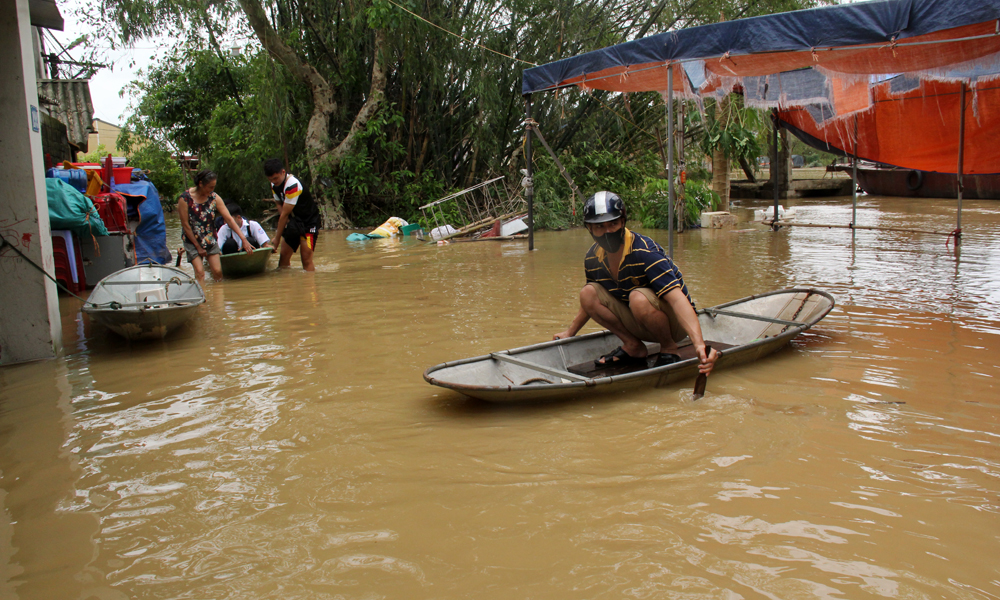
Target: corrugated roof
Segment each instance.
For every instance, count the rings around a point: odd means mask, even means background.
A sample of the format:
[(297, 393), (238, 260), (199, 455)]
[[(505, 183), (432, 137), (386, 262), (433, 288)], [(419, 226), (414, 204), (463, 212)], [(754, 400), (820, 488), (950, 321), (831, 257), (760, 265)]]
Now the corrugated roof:
[(49, 107), (50, 114), (66, 125), (69, 141), (83, 151), (87, 151), (88, 137), (91, 131), (94, 111), (89, 86), (89, 79), (64, 80), (58, 79), (39, 79), (38, 84), (38, 95), (56, 103)]
[(62, 31), (64, 30), (64, 20), (60, 13), (54, 0), (29, 0), (29, 10), (30, 22), (32, 26), (41, 27)]

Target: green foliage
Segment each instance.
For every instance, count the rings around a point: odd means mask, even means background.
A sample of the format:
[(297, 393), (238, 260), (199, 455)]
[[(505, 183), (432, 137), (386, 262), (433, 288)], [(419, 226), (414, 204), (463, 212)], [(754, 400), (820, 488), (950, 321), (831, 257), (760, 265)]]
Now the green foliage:
[[(709, 156), (716, 150), (721, 150), (727, 158), (734, 159), (743, 158), (752, 164), (756, 164), (756, 158), (763, 153), (759, 133), (768, 131), (769, 123), (762, 111), (743, 106), (742, 96), (730, 95), (729, 115), (727, 119), (719, 114), (719, 103), (713, 101), (707, 102), (703, 122), (704, 134), (701, 140), (701, 150)], [(695, 112), (692, 117), (695, 121), (701, 117)]]
[[(559, 159), (585, 198), (598, 191), (604, 190), (613, 191), (624, 199), (627, 212), (631, 212), (633, 205), (641, 200), (643, 185), (646, 179), (662, 169), (657, 155), (649, 153), (627, 160), (611, 150), (591, 149), (585, 144), (579, 157), (566, 150)], [(543, 229), (564, 229), (582, 223), (582, 207), (578, 197), (576, 205), (577, 214), (573, 215), (571, 205), (572, 191), (549, 155), (543, 150), (535, 154), (535, 227)]]
[(712, 189), (711, 182), (707, 180), (690, 180), (689, 178), (685, 186), (685, 198), (686, 218), (685, 227), (695, 227), (700, 226), (700, 217), (702, 212), (715, 210), (718, 206), (721, 200), (719, 196)]
[(378, 112), (359, 133), (357, 150), (344, 158), (334, 180), (342, 194), (342, 199), (348, 207), (355, 223), (361, 225), (378, 225), (390, 216), (399, 216), (409, 221), (407, 215), (413, 218), (412, 207), (400, 201), (408, 180), (413, 177), (413, 173), (404, 168), (390, 173), (380, 174), (375, 162), (380, 158), (391, 163), (405, 153), (405, 147), (396, 139), (391, 138), (389, 134), (403, 124), (403, 117), (392, 105)]
[[(669, 181), (663, 177), (647, 178), (643, 189), (635, 204), (636, 208), (630, 218), (639, 221), (645, 227), (667, 229), (669, 224)], [(684, 187), (684, 214), (675, 215), (674, 219), (683, 219), (685, 228), (699, 227), (701, 211), (712, 210), (718, 205), (719, 197), (711, 189), (710, 181), (688, 179)], [(677, 186), (674, 193), (680, 194), (682, 190)]]
[(79, 156), (79, 162), (103, 163), (109, 153), (105, 145), (101, 143), (93, 150), (85, 154)]
[(161, 201), (165, 210), (173, 210), (176, 204), (176, 199), (187, 186), (184, 176), (180, 167), (169, 151), (161, 146), (153, 143), (149, 143), (134, 150), (129, 162), (129, 166), (144, 170), (159, 193)]
[(647, 177), (633, 209), (629, 215), (629, 219), (640, 222), (643, 227), (668, 229), (669, 221), (669, 179), (657, 176), (658, 177)]
[(832, 163), (838, 157), (836, 155), (819, 150), (808, 145), (793, 136), (789, 136), (790, 142), (789, 153), (793, 155), (797, 154), (803, 156), (806, 167), (822, 167)]

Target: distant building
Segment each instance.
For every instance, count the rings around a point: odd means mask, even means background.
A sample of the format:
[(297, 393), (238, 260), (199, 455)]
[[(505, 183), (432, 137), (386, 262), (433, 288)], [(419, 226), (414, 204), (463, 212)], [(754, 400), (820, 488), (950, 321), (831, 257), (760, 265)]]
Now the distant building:
[(95, 118), (92, 123), (91, 133), (89, 135), (88, 143), (89, 151), (93, 151), (97, 149), (98, 145), (103, 144), (107, 152), (114, 156), (125, 156), (117, 149), (116, 144), (118, 137), (122, 130), (120, 126)]

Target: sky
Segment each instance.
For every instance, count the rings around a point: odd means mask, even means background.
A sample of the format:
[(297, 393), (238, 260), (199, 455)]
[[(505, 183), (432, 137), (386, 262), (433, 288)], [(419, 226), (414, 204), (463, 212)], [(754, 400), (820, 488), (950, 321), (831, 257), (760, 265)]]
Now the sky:
[[(110, 43), (102, 43), (98, 40), (95, 45), (102, 55), (100, 61), (110, 65), (110, 68), (100, 69), (90, 80), (90, 90), (95, 112), (94, 117), (116, 125), (122, 125), (129, 113), (128, 109), (130, 98), (120, 96), (125, 87), (137, 77), (138, 70), (151, 64), (158, 48), (158, 42), (144, 40), (134, 49), (112, 51)], [(65, 47), (81, 35), (88, 33), (88, 29), (80, 23), (74, 13), (79, 5), (84, 4), (79, 0), (58, 1), (58, 7), (65, 22), (64, 31), (49, 31)], [(69, 52), (75, 60), (83, 60), (85, 55), (80, 47)], [(45, 51), (50, 52), (59, 49), (47, 46)]]

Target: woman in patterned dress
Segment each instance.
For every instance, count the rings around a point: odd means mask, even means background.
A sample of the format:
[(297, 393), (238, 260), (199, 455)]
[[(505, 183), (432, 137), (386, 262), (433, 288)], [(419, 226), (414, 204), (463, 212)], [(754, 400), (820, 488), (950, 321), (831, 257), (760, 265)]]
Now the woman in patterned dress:
[(182, 193), (178, 200), (178, 210), (184, 235), (184, 248), (189, 261), (192, 265), (199, 283), (204, 283), (205, 271), (203, 260), (207, 259), (214, 280), (218, 281), (222, 279), (221, 263), (220, 259), (221, 251), (216, 239), (214, 227), (217, 212), (241, 239), (243, 250), (249, 253), (254, 250), (237, 226), (221, 198), (214, 193), (218, 176), (210, 170), (202, 170), (196, 174), (193, 187)]

